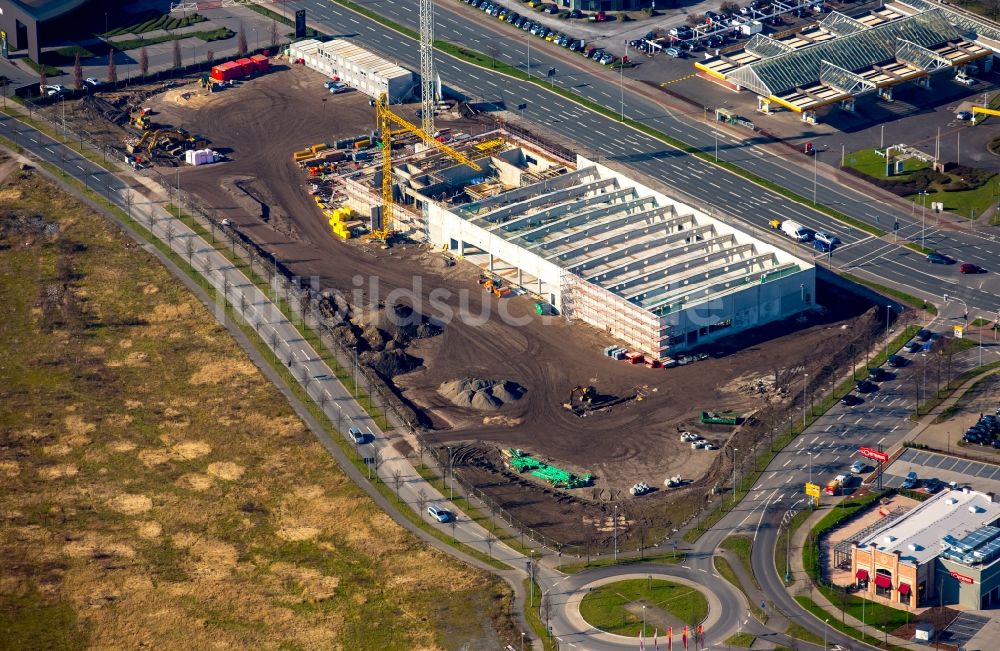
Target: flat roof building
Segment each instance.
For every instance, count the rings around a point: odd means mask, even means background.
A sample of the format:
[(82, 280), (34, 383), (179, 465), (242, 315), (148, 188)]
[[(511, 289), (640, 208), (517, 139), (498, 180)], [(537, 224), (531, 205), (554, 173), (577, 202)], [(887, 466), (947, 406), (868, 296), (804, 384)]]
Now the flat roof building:
[(855, 582), (868, 597), (911, 608), (934, 604), (957, 604), (976, 609), (993, 607), (1000, 604), (1000, 529), (1000, 505), (992, 495), (966, 489), (942, 491), (902, 516), (888, 519), (884, 526), (870, 528), (862, 539), (852, 544), (851, 569)]
[(289, 47), (289, 54), (292, 61), (302, 60), (305, 65), (325, 75), (335, 78), (376, 99), (382, 93), (387, 93), (390, 104), (404, 102), (412, 96), (415, 86), (414, 74), (396, 64), (382, 58), (344, 39), (336, 39), (324, 42), (313, 39), (307, 39), (292, 43)]
[[(623, 341), (654, 360), (814, 308), (815, 268), (805, 261), (677, 199), (654, 190), (621, 173), (580, 156), (559, 158), (499, 131), (451, 143), (483, 167), (479, 172), (432, 151), (394, 161), (397, 230), (408, 226), (411, 234), (472, 262), (510, 286), (523, 288), (566, 316), (580, 319)], [(367, 217), (380, 198), (371, 188), (382, 180), (379, 165), (372, 165), (370, 173), (344, 182), (350, 206)]]
[(44, 28), (45, 24), (55, 21), (73, 12), (89, 2), (89, 0), (0, 0), (0, 32), (5, 33), (7, 50), (17, 50), (26, 49), (29, 57), (37, 63), (40, 59)]

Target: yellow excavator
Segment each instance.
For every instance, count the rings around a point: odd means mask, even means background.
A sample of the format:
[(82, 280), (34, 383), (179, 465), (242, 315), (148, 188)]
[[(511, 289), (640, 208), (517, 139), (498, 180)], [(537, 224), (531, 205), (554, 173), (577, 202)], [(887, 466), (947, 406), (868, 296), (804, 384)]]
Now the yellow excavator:
[(581, 402), (592, 402), (598, 395), (595, 387), (591, 385), (585, 386), (577, 386), (572, 389), (569, 400), (569, 404), (572, 405), (574, 401), (574, 397), (578, 395)]

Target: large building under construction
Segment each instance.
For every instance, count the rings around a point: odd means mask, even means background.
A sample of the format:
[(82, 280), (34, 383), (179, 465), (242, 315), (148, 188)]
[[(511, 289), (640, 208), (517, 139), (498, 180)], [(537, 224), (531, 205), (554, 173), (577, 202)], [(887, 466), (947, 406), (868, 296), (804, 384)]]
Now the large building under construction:
[[(813, 265), (708, 214), (583, 157), (547, 151), (500, 131), (472, 138), (459, 137), (449, 144), (479, 164), (481, 170), (458, 164), (434, 149), (393, 157), (394, 228), (431, 243), (477, 265), (503, 283), (526, 290), (565, 315), (589, 323), (657, 359), (748, 329), (790, 317), (814, 306), (815, 272)], [(339, 187), (353, 211), (379, 219), (381, 166), (377, 164), (341, 177)]]

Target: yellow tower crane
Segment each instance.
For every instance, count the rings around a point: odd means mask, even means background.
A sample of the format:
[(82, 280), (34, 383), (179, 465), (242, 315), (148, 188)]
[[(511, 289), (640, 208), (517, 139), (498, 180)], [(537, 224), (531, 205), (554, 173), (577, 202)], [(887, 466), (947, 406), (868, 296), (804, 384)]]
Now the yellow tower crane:
[[(457, 161), (477, 171), (482, 169), (477, 163), (452, 147), (438, 141), (430, 134), (390, 111), (387, 94), (382, 93), (375, 102), (376, 115), (382, 147), (382, 215), (381, 228), (373, 230), (371, 237), (385, 242), (393, 232), (392, 226), (393, 208), (391, 147), (393, 135), (408, 132), (417, 136), (425, 143), (433, 147)], [(393, 130), (394, 125), (400, 129)]]

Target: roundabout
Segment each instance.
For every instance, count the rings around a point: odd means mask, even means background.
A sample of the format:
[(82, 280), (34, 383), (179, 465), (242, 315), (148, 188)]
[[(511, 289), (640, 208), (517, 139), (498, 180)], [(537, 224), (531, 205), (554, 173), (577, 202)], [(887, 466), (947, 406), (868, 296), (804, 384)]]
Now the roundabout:
[(607, 633), (631, 637), (653, 637), (658, 631), (663, 632), (672, 629), (680, 633), (685, 625), (694, 631), (704, 621), (708, 613), (708, 601), (697, 588), (679, 583), (648, 577), (616, 581), (590, 588), (579, 604), (580, 614), (588, 624)]
[(560, 578), (549, 585), (542, 599), (543, 618), (547, 607), (549, 614), (547, 625), (562, 648), (574, 648), (598, 651), (637, 648), (639, 631), (643, 628), (643, 606), (645, 606), (645, 640), (651, 643), (655, 632), (666, 649), (666, 627), (673, 627), (674, 648), (680, 649), (683, 626), (687, 625), (692, 649), (699, 623), (704, 627), (703, 649), (726, 637), (738, 628), (740, 614), (746, 607), (742, 596), (717, 574), (682, 566), (636, 564), (626, 573), (615, 567), (602, 568)]

